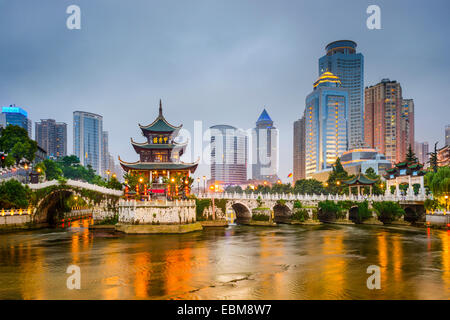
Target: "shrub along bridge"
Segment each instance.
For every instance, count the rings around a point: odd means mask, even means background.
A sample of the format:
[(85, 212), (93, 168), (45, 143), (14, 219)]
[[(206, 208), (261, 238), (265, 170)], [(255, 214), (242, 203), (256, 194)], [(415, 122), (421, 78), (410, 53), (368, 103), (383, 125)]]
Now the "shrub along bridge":
[(294, 212), (294, 205), (298, 200), (301, 204), (302, 208), (307, 210), (310, 219), (314, 218), (314, 212), (320, 214), (319, 202), (327, 200), (334, 201), (335, 203), (344, 202), (349, 206), (345, 213), (346, 220), (353, 220), (358, 213), (358, 203), (368, 201), (369, 205), (369, 209), (372, 209), (372, 202), (381, 202), (386, 201), (397, 202), (405, 210), (404, 220), (409, 221), (425, 221), (425, 215), (424, 202), (428, 196), (420, 195), (409, 195), (405, 196), (393, 195), (374, 195), (370, 196), (340, 195), (313, 195), (287, 194), (223, 193), (207, 193), (198, 195), (198, 199), (213, 199), (222, 204), (222, 208), (216, 212), (219, 217), (223, 216), (232, 210), (236, 215), (236, 221), (241, 222), (251, 220), (253, 215), (268, 214), (272, 212), (275, 222), (288, 222), (291, 218)]

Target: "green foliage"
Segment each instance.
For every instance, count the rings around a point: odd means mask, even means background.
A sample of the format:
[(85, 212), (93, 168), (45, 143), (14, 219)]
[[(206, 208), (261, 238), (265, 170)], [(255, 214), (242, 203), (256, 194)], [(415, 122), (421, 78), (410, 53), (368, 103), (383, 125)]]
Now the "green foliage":
[(252, 220), (257, 221), (269, 221), (270, 217), (267, 215), (260, 213), (262, 214), (258, 213), (253, 213), (252, 218)]
[(328, 221), (337, 219), (341, 219), (345, 217), (345, 215), (343, 215), (343, 210), (339, 204), (331, 200), (324, 200), (326, 201), (321, 201), (318, 203), (318, 207), (321, 211), (319, 215), (319, 219), (324, 220), (328, 220)]
[(276, 201), (277, 204), (282, 206), (286, 205), (286, 200), (282, 199), (280, 199)]
[(116, 214), (115, 215), (108, 217), (99, 222), (94, 223), (97, 225), (114, 225), (118, 223), (119, 216), (120, 215)]
[(221, 209), (224, 214), (226, 213), (226, 209), (227, 199), (215, 199), (214, 203), (216, 207)]
[(300, 179), (302, 180), (297, 180), (295, 183), (293, 192), (296, 194), (314, 194), (318, 195), (323, 194), (327, 194), (327, 192), (324, 187), (322, 183), (322, 182), (319, 181), (314, 179)]
[(28, 208), (31, 192), (28, 186), (23, 186), (21, 183), (14, 179), (13, 179), (0, 183), (0, 208), (4, 209), (17, 208)]
[(428, 172), (425, 176), (425, 182), (435, 197), (438, 197), (446, 195), (450, 195), (450, 167), (446, 166), (447, 167), (439, 167), (436, 172)]
[(227, 186), (224, 191), (228, 193), (243, 193), (243, 191), (241, 187), (239, 186)]
[(435, 211), (441, 208), (442, 207), (440, 203), (437, 199), (426, 199), (424, 203), (424, 206), (425, 210), (431, 211)]
[(404, 211), (401, 207), (397, 202), (388, 201), (384, 201), (382, 202), (375, 202), (374, 201), (373, 206), (378, 217), (378, 219), (384, 223), (389, 223), (400, 218), (400, 217), (406, 213)]
[(31, 162), (34, 160), (37, 149), (37, 143), (33, 140), (28, 137), (28, 133), (23, 127), (13, 125), (9, 125), (0, 132), (0, 151), (7, 153), (10, 158), (8, 161), (10, 163), (13, 157), (17, 164), (23, 158), (24, 158)]
[(56, 180), (64, 175), (62, 170), (55, 161), (49, 160), (47, 159), (43, 161), (43, 165), (45, 166), (45, 173), (47, 180)]
[(405, 160), (405, 162), (414, 163), (418, 161), (418, 159), (412, 149), (412, 147), (410, 143), (408, 149)]
[(309, 215), (307, 210), (305, 209), (301, 209), (297, 208), (296, 210), (295, 208), (291, 218), (293, 220), (303, 222), (309, 220)]
[(202, 221), (206, 219), (205, 218), (203, 214), (204, 210), (212, 205), (212, 201), (209, 199), (195, 199), (196, 201), (196, 218), (198, 221)]
[(372, 212), (369, 208), (369, 204), (367, 200), (359, 203), (358, 204), (358, 221), (361, 222), (371, 218), (372, 216)]
[(295, 209), (299, 209), (302, 208), (302, 204), (299, 200), (295, 200), (293, 204), (293, 208)]
[[(384, 191), (381, 185), (381, 180), (380, 175), (377, 175), (375, 171), (372, 167), (370, 167), (366, 169), (365, 174), (369, 179), (377, 180), (375, 184), (373, 184), (372, 189), (372, 193), (376, 195), (380, 195), (384, 194)], [(369, 187), (365, 187), (364, 190), (366, 194), (369, 194), (370, 193), (370, 189)]]
[(343, 167), (340, 161), (340, 158), (337, 158), (335, 163), (332, 168), (332, 171), (329, 176), (327, 181), (328, 185), (327, 189), (330, 194), (343, 194), (347, 192), (348, 192), (348, 190), (347, 186), (342, 183), (342, 181), (347, 180), (350, 178), (350, 177)]
[(113, 177), (106, 183), (106, 187), (112, 189), (118, 190), (122, 190), (122, 183), (117, 180), (117, 178)]
[(278, 184), (274, 184), (270, 190), (270, 193), (274, 194), (278, 193), (279, 194), (287, 194), (292, 192), (292, 188), (290, 184), (288, 182), (287, 184), (277, 183)]
[(256, 200), (259, 208), (260, 207), (261, 207), (263, 203), (263, 202), (260, 196), (258, 196)]

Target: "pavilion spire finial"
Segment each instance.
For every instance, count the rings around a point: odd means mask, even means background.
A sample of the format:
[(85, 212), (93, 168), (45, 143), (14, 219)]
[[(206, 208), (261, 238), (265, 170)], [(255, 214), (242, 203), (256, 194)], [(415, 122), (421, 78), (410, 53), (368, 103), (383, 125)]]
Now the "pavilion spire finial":
[(159, 116), (162, 117), (162, 102), (160, 98), (159, 107)]

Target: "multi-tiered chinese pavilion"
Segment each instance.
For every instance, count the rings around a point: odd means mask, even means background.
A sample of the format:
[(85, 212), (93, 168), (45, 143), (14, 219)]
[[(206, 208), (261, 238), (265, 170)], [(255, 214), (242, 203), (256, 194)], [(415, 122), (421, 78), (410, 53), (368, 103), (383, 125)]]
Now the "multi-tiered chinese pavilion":
[(136, 193), (143, 196), (152, 195), (165, 195), (171, 197), (177, 196), (180, 194), (187, 195), (186, 190), (179, 190), (181, 184), (185, 181), (188, 183), (190, 174), (196, 170), (198, 163), (186, 163), (179, 161), (187, 145), (187, 142), (181, 143), (174, 142), (182, 126), (174, 126), (167, 122), (162, 113), (162, 104), (160, 99), (159, 112), (158, 117), (150, 124), (146, 126), (139, 125), (143, 135), (148, 141), (141, 143), (134, 142), (131, 138), (131, 144), (140, 157), (139, 161), (131, 163), (122, 161), (119, 155), (119, 160), (122, 167), (126, 172), (132, 176), (137, 176), (139, 182), (136, 187)]

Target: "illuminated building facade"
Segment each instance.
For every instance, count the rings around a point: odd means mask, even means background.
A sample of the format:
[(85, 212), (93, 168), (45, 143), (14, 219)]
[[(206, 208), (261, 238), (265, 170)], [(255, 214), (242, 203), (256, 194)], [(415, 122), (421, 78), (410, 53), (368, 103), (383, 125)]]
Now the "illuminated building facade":
[(314, 84), (314, 89), (312, 93), (307, 96), (304, 116), (305, 120), (305, 142), (306, 150), (305, 161), (306, 167), (305, 172), (306, 178), (311, 178), (313, 173), (329, 168), (334, 164), (337, 158), (348, 149), (348, 130), (347, 123), (349, 112), (349, 93), (348, 89), (341, 88), (339, 78), (330, 72), (324, 72)]
[(27, 130), (28, 135), (31, 139), (32, 130), (29, 124), (30, 122), (28, 118), (28, 113), (24, 109), (13, 104), (7, 107), (2, 107), (2, 112), (0, 118), (0, 125), (5, 128), (9, 125), (14, 125), (19, 126)]
[(245, 184), (247, 180), (247, 135), (243, 131), (228, 125), (218, 125), (210, 127), (211, 135), (211, 183), (212, 183), (224, 186)]
[(306, 178), (305, 167), (306, 146), (305, 145), (305, 117), (303, 116), (302, 118), (294, 122), (293, 137), (293, 182)]
[(363, 97), (364, 91), (364, 56), (356, 51), (357, 44), (353, 41), (349, 40), (341, 40), (330, 43), (325, 47), (326, 54), (319, 59), (319, 76), (324, 72), (328, 71), (340, 78), (342, 88), (348, 89), (349, 93), (349, 102), (348, 128), (349, 148), (361, 147), (364, 143), (364, 122), (363, 118), (364, 112)]

